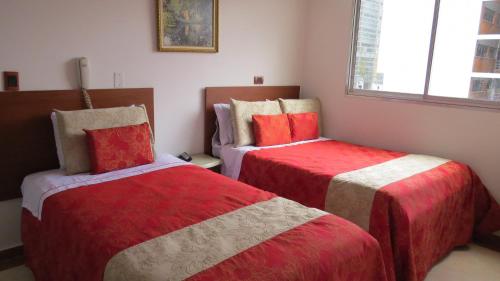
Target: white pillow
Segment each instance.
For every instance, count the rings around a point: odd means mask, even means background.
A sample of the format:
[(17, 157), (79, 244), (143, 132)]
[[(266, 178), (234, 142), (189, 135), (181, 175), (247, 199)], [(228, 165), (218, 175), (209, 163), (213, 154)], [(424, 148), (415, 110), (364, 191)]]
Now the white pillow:
[(64, 169), (65, 167), (63, 150), (62, 149), (62, 145), (61, 143), (59, 130), (58, 126), (57, 117), (55, 112), (52, 112), (50, 117), (51, 117), (52, 124), (54, 133), (56, 147), (57, 153), (60, 169)]
[(214, 104), (214, 108), (216, 113), (218, 123), (219, 133), (220, 145), (234, 144), (233, 129), (231, 115), (230, 104)]

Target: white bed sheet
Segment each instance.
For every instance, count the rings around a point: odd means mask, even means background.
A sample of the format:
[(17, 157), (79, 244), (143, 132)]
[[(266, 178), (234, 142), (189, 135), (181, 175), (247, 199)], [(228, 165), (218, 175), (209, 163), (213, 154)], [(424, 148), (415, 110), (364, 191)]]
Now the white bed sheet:
[(222, 174), (233, 179), (238, 180), (240, 174), (242, 161), (245, 154), (250, 151), (282, 147), (293, 146), (300, 145), (301, 144), (317, 142), (330, 140), (332, 139), (320, 137), (322, 138), (313, 140), (297, 142), (289, 144), (280, 145), (263, 147), (249, 146), (238, 147), (234, 147), (232, 144), (223, 146), (220, 151), (220, 156), (223, 162), (221, 170)]
[(71, 189), (120, 179), (130, 177), (155, 171), (190, 164), (171, 155), (167, 154), (163, 154), (158, 157), (154, 163), (136, 167), (96, 175), (92, 175), (88, 173), (66, 176), (63, 170), (60, 169), (41, 172), (29, 175), (24, 178), (21, 188), (23, 196), (22, 206), (28, 210), (41, 221), (44, 200), (53, 195)]

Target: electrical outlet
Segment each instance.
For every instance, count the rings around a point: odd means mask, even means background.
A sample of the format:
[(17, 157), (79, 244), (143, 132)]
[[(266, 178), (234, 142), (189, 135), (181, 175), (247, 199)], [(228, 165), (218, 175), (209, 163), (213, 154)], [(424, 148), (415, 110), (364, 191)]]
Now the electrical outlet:
[(123, 74), (119, 72), (115, 72), (114, 75), (114, 88), (123, 88)]
[(263, 85), (264, 83), (264, 76), (254, 76), (254, 84), (257, 85)]

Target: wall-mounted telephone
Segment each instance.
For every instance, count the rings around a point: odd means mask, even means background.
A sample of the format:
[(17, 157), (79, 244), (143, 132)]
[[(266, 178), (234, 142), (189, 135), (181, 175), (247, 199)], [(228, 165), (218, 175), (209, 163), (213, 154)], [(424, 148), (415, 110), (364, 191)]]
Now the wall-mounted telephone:
[(92, 101), (90, 96), (87, 92), (87, 89), (89, 89), (90, 83), (90, 68), (88, 59), (85, 57), (83, 57), (78, 59), (79, 78), (80, 86), (82, 93), (83, 98), (88, 109), (92, 109), (93, 108)]
[(83, 89), (89, 89), (90, 79), (90, 68), (88, 59), (85, 57), (83, 57), (78, 59), (79, 78), (80, 86)]

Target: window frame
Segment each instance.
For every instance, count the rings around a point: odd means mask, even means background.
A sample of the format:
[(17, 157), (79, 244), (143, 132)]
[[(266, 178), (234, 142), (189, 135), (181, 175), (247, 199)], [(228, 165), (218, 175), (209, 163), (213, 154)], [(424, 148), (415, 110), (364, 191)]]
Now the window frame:
[(351, 44), (348, 65), (348, 69), (346, 85), (346, 96), (358, 96), (363, 97), (378, 98), (386, 100), (393, 100), (414, 102), (426, 104), (435, 104), (439, 105), (489, 109), (500, 110), (500, 101), (494, 101), (478, 100), (467, 98), (461, 98), (429, 95), (429, 88), (432, 68), (434, 49), (438, 24), (440, 4), (441, 0), (435, 0), (435, 3), (428, 58), (424, 90), (424, 94), (411, 94), (407, 93), (359, 89), (355, 89), (354, 78), (357, 46), (357, 38), (359, 30), (360, 12), (362, 0), (354, 0), (352, 21)]

